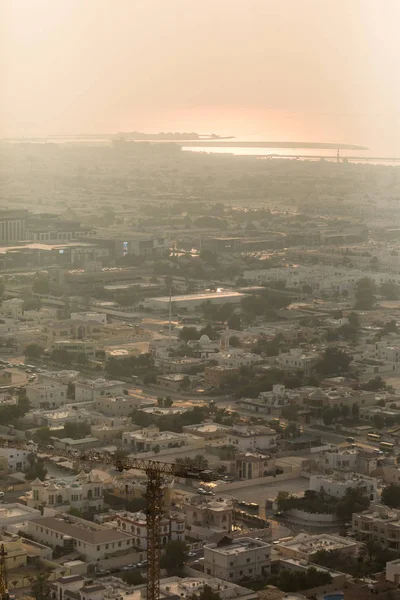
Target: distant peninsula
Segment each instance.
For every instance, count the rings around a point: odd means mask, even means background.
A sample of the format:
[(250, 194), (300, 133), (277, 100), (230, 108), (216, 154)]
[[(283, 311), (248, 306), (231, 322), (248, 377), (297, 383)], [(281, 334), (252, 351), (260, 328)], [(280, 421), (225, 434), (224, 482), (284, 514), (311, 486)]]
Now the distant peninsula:
[(194, 132), (161, 132), (152, 134), (150, 133), (144, 133), (135, 131), (133, 132), (123, 132), (110, 136), (114, 139), (123, 139), (127, 141), (140, 141), (144, 140), (167, 141), (197, 141), (195, 140), (203, 141), (226, 140), (233, 139), (233, 136), (229, 136), (223, 137), (213, 133), (211, 134), (201, 134)]
[(192, 147), (211, 146), (233, 148), (278, 148), (301, 149), (318, 149), (363, 150), (365, 151), (369, 149), (363, 146), (339, 143), (301, 142), (254, 141), (218, 141), (210, 143), (203, 140), (197, 142), (195, 141), (185, 142), (185, 146)]

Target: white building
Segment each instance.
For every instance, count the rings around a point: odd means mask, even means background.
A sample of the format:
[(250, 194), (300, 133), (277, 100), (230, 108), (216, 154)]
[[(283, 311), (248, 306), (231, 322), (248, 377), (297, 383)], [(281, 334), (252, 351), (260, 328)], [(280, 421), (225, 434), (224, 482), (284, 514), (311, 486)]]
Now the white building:
[(264, 542), (250, 538), (242, 538), (235, 540), (225, 536), (219, 543), (208, 544), (204, 546), (204, 573), (228, 581), (239, 581), (246, 578), (255, 580), (268, 577), (271, 569), (271, 549), (270, 545)]
[(7, 317), (14, 320), (18, 319), (23, 316), (23, 312), (24, 300), (20, 298), (13, 298), (8, 300), (4, 300), (1, 304), (0, 314), (4, 317)]
[[(189, 438), (192, 442), (193, 437), (187, 434), (164, 431), (160, 432), (158, 427), (154, 426), (149, 427), (141, 430), (124, 432), (122, 435), (122, 447), (128, 449), (139, 452), (141, 451), (146, 452), (154, 450), (157, 447), (161, 450), (166, 448), (181, 447), (189, 444)], [(196, 438), (202, 443), (204, 447), (204, 440), (200, 438)]]
[[(234, 291), (227, 291), (215, 292), (210, 292), (195, 294), (172, 296), (171, 301), (173, 308), (179, 311), (181, 310), (194, 311), (207, 301), (213, 304), (220, 304), (231, 303), (238, 304), (245, 295), (245, 294)], [(143, 307), (160, 312), (167, 311), (170, 303), (170, 296), (160, 297), (146, 298), (143, 302)]]
[(216, 361), (219, 366), (233, 368), (238, 368), (242, 366), (251, 366), (260, 363), (263, 359), (257, 354), (241, 351), (237, 351), (232, 350), (228, 351), (223, 351), (216, 353), (212, 355), (212, 359)]
[(67, 400), (67, 391), (65, 385), (55, 384), (49, 384), (34, 383), (26, 385), (26, 395), (33, 408), (48, 408), (46, 409), (57, 408), (65, 404)]
[(4, 457), (8, 462), (8, 470), (11, 472), (18, 472), (25, 471), (29, 466), (28, 457), (30, 453), (26, 451), (18, 450), (14, 448), (0, 448), (0, 457)]
[(277, 443), (277, 436), (276, 432), (269, 428), (264, 426), (250, 426), (238, 424), (231, 427), (227, 437), (227, 442), (235, 446), (240, 451), (244, 452), (250, 450), (267, 450), (275, 447)]
[(283, 369), (288, 370), (299, 370), (304, 371), (305, 375), (310, 375), (314, 367), (317, 362), (319, 357), (317, 354), (313, 353), (305, 354), (301, 349), (297, 348), (292, 348), (289, 352), (283, 353), (279, 355), (276, 359), (276, 364)]
[(393, 560), (386, 563), (386, 580), (396, 584), (397, 586), (400, 582), (400, 559), (398, 558)]
[(105, 380), (103, 377), (95, 380), (79, 380), (75, 382), (75, 399), (77, 402), (94, 400), (106, 395), (115, 396), (119, 396), (123, 394), (123, 390), (125, 389), (127, 384), (118, 380), (111, 381)]
[(23, 523), (33, 518), (39, 517), (41, 514), (39, 510), (26, 506), (20, 503), (11, 503), (9, 504), (2, 504), (0, 507), (0, 528), (1, 532), (8, 531), (10, 527), (16, 524), (21, 524), (21, 529)]
[(71, 552), (76, 552), (88, 562), (94, 562), (108, 557), (121, 555), (132, 551), (134, 538), (131, 534), (116, 530), (68, 515), (63, 518), (47, 517), (42, 517), (28, 521), (28, 532), (35, 540), (54, 548), (60, 546)]
[(94, 321), (103, 324), (107, 324), (107, 316), (105, 313), (93, 312), (76, 312), (71, 314), (71, 320), (75, 320), (88, 322), (89, 321), (93, 322)]
[(100, 477), (93, 470), (88, 474), (82, 471), (74, 478), (67, 478), (64, 480), (54, 480), (42, 482), (38, 477), (31, 484), (31, 492), (27, 500), (27, 506), (38, 508), (45, 506), (57, 509), (61, 511), (73, 508), (80, 511), (101, 510), (103, 507), (103, 490), (104, 486)]
[(108, 416), (122, 417), (126, 417), (130, 415), (134, 409), (141, 407), (141, 402), (140, 398), (129, 396), (116, 396), (118, 397), (108, 396), (98, 396), (94, 401), (94, 408), (101, 413)]
[(336, 474), (330, 477), (322, 475), (311, 475), (310, 478), (309, 489), (318, 492), (323, 492), (336, 498), (344, 498), (347, 489), (360, 489), (373, 500), (377, 498), (378, 494), (378, 482), (376, 478), (354, 473), (353, 475), (341, 474), (343, 475)]
[[(133, 545), (141, 550), (147, 550), (147, 517), (145, 513), (140, 511), (135, 513), (124, 511), (119, 511), (111, 515), (105, 515), (103, 522), (114, 526), (122, 531), (131, 533), (134, 537)], [(185, 537), (185, 516), (181, 513), (172, 511), (168, 514), (164, 514), (160, 522), (159, 535), (161, 545), (165, 545), (170, 541), (175, 540), (184, 541)]]
[(319, 459), (319, 466), (326, 471), (327, 470), (335, 470), (339, 469), (356, 471), (358, 453), (356, 449), (335, 448), (335, 449), (326, 451), (320, 454)]

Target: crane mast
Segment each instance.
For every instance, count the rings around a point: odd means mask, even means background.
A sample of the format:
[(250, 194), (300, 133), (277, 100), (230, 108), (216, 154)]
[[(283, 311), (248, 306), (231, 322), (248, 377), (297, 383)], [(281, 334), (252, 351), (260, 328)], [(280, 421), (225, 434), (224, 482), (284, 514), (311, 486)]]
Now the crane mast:
[[(200, 479), (201, 475), (201, 469), (189, 468), (174, 464), (148, 460), (125, 458), (117, 461), (111, 453), (92, 450), (81, 451), (53, 450), (49, 451), (47, 447), (35, 444), (35, 448), (30, 444), (15, 440), (0, 438), (0, 447), (11, 447), (37, 454), (41, 452), (49, 456), (60, 456), (76, 463), (85, 463), (91, 466), (98, 465), (114, 466), (118, 472), (133, 469), (144, 471), (147, 477), (146, 490), (147, 544), (147, 600), (159, 600), (160, 594), (160, 580), (161, 534), (160, 525), (163, 513), (163, 490), (165, 478), (169, 476)], [(5, 557), (4, 544), (0, 548), (0, 600), (8, 600), (7, 580), (5, 564)]]

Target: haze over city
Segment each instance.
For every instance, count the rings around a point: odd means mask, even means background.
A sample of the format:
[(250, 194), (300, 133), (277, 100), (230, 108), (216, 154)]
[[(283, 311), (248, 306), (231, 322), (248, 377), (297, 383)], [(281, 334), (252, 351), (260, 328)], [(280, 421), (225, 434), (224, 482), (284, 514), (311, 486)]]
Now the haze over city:
[(274, 2), (270, 0), (152, 0), (145, 1), (74, 0), (1, 0), (2, 61), (0, 74), (2, 85), (0, 132), (3, 137), (82, 133), (115, 133), (121, 131), (195, 131), (234, 135), (240, 138), (291, 141), (321, 141), (360, 144), (391, 157), (400, 151), (400, 73), (397, 62), (400, 51), (400, 40), (397, 29), (400, 18), (400, 3), (396, 0), (338, 0), (330, 3), (313, 0)]

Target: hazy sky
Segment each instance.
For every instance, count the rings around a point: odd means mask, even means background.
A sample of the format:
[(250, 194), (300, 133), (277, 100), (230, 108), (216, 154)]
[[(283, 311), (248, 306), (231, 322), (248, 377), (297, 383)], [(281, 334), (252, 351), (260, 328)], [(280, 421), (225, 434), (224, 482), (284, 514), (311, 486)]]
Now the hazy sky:
[(189, 130), (242, 136), (260, 134), (266, 139), (345, 142), (364, 144), (381, 152), (400, 154), (400, 0), (0, 0), (0, 135), (9, 136), (130, 131)]

